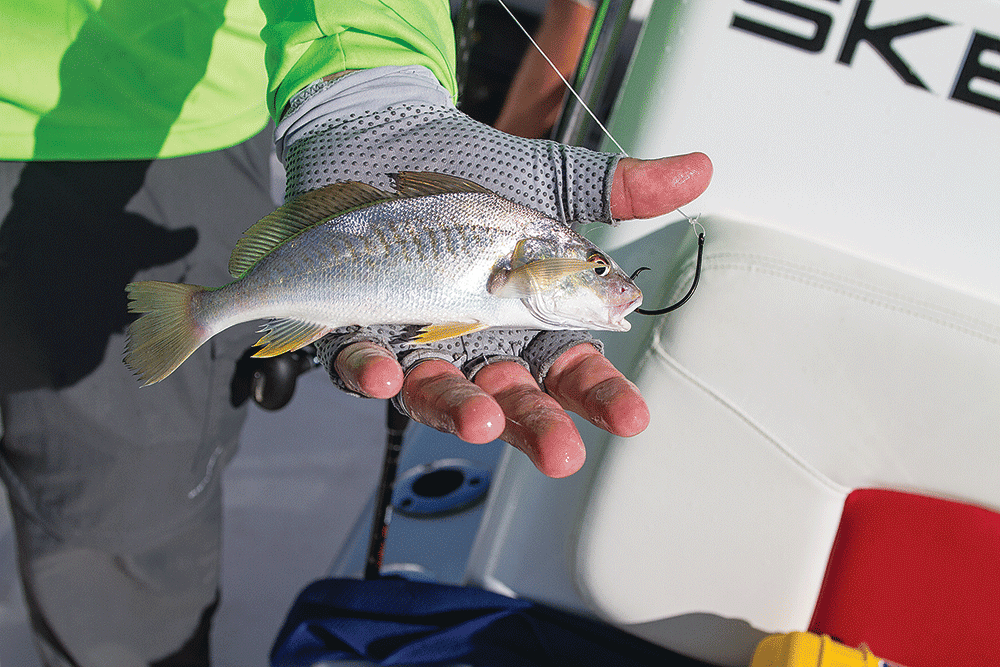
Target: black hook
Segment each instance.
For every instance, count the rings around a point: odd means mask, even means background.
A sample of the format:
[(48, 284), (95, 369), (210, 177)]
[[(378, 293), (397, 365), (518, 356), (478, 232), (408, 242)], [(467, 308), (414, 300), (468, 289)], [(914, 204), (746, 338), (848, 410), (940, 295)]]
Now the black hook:
[[(635, 312), (645, 315), (660, 315), (668, 313), (682, 306), (690, 299), (698, 285), (701, 273), (705, 238), (705, 232), (698, 233), (698, 247), (695, 272), (694, 278), (690, 288), (686, 295), (673, 305), (660, 309), (649, 310), (636, 307)], [(643, 270), (649, 270), (649, 267), (640, 267), (629, 277), (633, 281)]]

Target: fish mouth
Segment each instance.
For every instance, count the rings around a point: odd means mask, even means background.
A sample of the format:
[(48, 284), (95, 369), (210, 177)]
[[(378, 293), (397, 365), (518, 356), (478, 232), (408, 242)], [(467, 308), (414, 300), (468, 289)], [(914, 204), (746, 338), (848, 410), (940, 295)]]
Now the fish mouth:
[(630, 313), (642, 304), (642, 294), (640, 293), (633, 298), (625, 300), (619, 307), (622, 317)]
[(642, 304), (642, 295), (640, 294), (636, 297), (624, 300), (620, 303), (615, 305), (611, 310), (611, 323), (617, 328), (622, 331), (629, 331), (631, 324), (624, 318)]

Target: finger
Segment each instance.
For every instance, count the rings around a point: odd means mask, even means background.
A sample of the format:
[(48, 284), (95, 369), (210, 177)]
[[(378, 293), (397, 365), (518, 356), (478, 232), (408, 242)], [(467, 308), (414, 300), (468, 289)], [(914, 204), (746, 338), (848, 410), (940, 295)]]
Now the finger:
[(708, 157), (700, 152), (685, 155), (663, 158), (656, 160), (640, 160), (633, 158), (624, 158), (618, 162), (614, 175), (611, 196), (611, 213), (614, 218), (620, 220), (652, 217), (670, 212), (690, 202), (703, 193), (708, 186), (712, 175), (712, 164)]
[(442, 431), (453, 434), (465, 441), (476, 444), (484, 444), (501, 436), (504, 428), (504, 413), (495, 400), (469, 380), (453, 365), (442, 360), (432, 359), (418, 364), (407, 372), (402, 389), (402, 401), (411, 417), (422, 423)]
[(349, 345), (338, 354), (334, 363), (336, 372), (348, 387), (361, 394), (373, 398), (390, 398), (399, 392), (403, 384), (403, 372), (394, 355), (388, 350), (374, 343), (360, 342)]
[(476, 375), (475, 382), (496, 400), (506, 416), (506, 427), (500, 437), (523, 452), (541, 472), (551, 477), (564, 477), (578, 471), (586, 459), (585, 446), (575, 425), (570, 417), (554, 398), (542, 391), (528, 371), (518, 364), (511, 362), (501, 362), (486, 366)]
[(567, 409), (581, 415), (592, 423), (615, 435), (629, 437), (640, 433), (648, 426), (650, 419), (649, 409), (636, 386), (622, 375), (606, 358), (591, 345), (581, 344), (571, 348), (557, 359), (550, 369), (545, 379), (546, 389)]

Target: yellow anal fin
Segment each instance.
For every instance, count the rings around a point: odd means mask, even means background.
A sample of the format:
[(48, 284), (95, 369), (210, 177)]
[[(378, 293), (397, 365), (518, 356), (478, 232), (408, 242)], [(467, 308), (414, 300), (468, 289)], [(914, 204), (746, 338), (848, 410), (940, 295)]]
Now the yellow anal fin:
[(468, 334), (488, 328), (488, 324), (477, 322), (472, 323), (464, 322), (452, 322), (448, 323), (429, 325), (421, 329), (421, 331), (408, 342), (415, 344), (420, 344), (433, 343)]
[(264, 347), (254, 353), (252, 357), (271, 357), (299, 349), (313, 342), (333, 330), (325, 325), (290, 319), (274, 321), (265, 326), (266, 332), (255, 345)]

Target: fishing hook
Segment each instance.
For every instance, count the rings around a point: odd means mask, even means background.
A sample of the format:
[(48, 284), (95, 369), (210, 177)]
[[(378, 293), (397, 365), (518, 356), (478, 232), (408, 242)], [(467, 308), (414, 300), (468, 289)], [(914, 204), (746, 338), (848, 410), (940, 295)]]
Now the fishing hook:
[[(649, 310), (636, 307), (635, 312), (645, 315), (660, 315), (668, 313), (682, 306), (690, 299), (698, 285), (701, 273), (704, 247), (705, 241), (705, 234), (703, 231), (698, 234), (698, 248), (694, 278), (689, 290), (686, 295), (673, 305), (660, 309)], [(650, 270), (649, 267), (639, 267), (629, 278), (634, 281), (637, 276), (644, 270)]]

